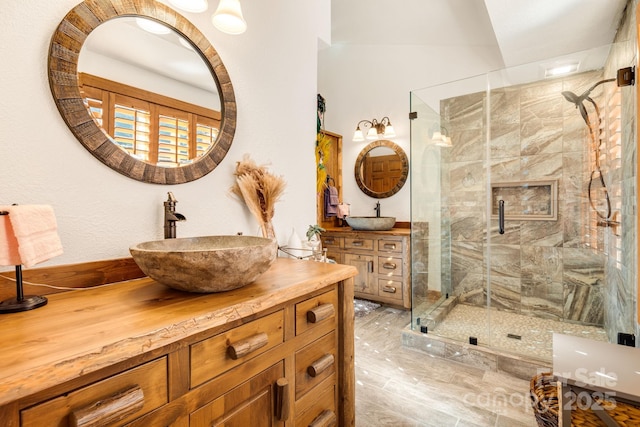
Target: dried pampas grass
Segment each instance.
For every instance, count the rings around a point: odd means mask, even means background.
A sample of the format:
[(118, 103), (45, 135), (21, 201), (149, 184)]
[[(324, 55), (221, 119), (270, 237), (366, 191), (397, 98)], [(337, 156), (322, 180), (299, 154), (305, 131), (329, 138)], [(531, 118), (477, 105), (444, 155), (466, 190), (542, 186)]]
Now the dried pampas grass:
[(236, 177), (236, 183), (231, 187), (230, 191), (244, 201), (249, 210), (259, 223), (264, 237), (275, 238), (275, 232), (271, 221), (275, 213), (274, 206), (284, 191), (286, 184), (282, 177), (271, 174), (265, 166), (259, 166), (252, 160), (248, 154), (244, 154), (242, 161), (237, 162), (236, 170), (234, 174)]

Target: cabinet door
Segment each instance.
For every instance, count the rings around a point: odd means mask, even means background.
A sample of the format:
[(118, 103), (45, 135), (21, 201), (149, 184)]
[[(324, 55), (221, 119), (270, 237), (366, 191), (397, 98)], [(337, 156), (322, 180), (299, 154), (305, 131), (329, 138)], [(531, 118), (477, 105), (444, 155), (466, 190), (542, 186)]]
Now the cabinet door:
[(355, 293), (377, 295), (377, 285), (374, 281), (373, 272), (375, 271), (374, 262), (374, 257), (370, 255), (353, 254), (345, 253), (344, 256), (344, 264), (355, 266), (358, 271), (358, 275), (354, 279), (354, 289)]
[(243, 383), (206, 405), (190, 414), (190, 427), (212, 427), (216, 426), (233, 427), (260, 427), (283, 426), (288, 414), (282, 414), (283, 421), (278, 419), (275, 412), (280, 410), (276, 406), (276, 383), (284, 374), (284, 366), (282, 361)]

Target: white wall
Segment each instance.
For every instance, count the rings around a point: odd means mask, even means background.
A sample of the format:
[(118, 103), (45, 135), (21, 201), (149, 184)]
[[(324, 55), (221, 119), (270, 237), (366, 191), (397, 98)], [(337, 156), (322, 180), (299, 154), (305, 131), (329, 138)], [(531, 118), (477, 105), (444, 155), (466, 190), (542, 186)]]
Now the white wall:
[[(355, 181), (353, 167), (358, 154), (370, 141), (356, 142), (351, 141), (357, 122), (363, 119), (371, 120), (375, 118), (379, 120), (386, 115), (390, 118), (397, 136), (391, 140), (401, 146), (410, 156), (410, 91), (479, 74), (503, 67), (498, 49), (461, 46), (387, 45), (372, 45), (336, 44), (327, 49), (321, 50), (319, 54), (319, 76), (318, 91), (326, 98), (325, 129), (343, 135), (343, 172), (344, 200), (351, 204), (352, 215), (372, 215), (376, 200), (361, 192)], [(410, 221), (410, 180), (402, 190), (389, 198), (380, 200), (383, 216), (394, 216), (400, 221)]]
[(229, 195), (235, 164), (247, 152), (259, 163), (269, 163), (273, 172), (284, 176), (288, 183), (283, 199), (276, 206), (274, 222), (277, 236), (282, 243), (287, 239), (293, 225), (302, 234), (308, 225), (315, 223), (315, 168), (313, 150), (315, 139), (316, 113), (318, 33), (327, 38), (329, 0), (301, 1), (297, 0), (243, 1), (243, 10), (248, 26), (247, 32), (238, 36), (226, 35), (213, 28), (210, 19), (211, 11), (198, 15), (184, 13), (205, 35), (219, 52), (234, 85), (238, 112), (236, 137), (227, 156), (218, 168), (208, 175), (191, 183), (169, 186), (142, 183), (123, 176), (100, 163), (76, 140), (57, 111), (49, 89), (47, 73), (47, 59), (50, 37), (65, 14), (77, 4), (79, 0), (58, 0), (54, 2), (25, 0), (5, 2), (0, 19), (0, 55), (3, 59), (0, 64), (0, 204), (50, 204), (54, 207), (65, 254), (42, 265), (53, 265), (129, 256), (128, 247), (134, 243), (163, 237), (162, 204), (171, 190), (178, 200), (177, 211), (185, 215), (188, 221), (178, 224), (178, 237), (217, 234), (258, 234), (258, 226), (244, 206)]

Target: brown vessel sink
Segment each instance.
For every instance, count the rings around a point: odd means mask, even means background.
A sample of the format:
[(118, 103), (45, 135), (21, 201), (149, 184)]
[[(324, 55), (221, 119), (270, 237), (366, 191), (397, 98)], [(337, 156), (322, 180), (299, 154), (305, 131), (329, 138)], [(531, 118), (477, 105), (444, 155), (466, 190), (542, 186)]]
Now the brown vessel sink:
[(252, 236), (230, 235), (228, 236), (214, 236), (168, 239), (140, 243), (128, 248), (134, 260), (143, 272), (151, 278), (174, 289), (191, 292), (206, 293), (227, 291), (244, 286), (254, 281), (272, 265), (277, 255), (277, 240)]

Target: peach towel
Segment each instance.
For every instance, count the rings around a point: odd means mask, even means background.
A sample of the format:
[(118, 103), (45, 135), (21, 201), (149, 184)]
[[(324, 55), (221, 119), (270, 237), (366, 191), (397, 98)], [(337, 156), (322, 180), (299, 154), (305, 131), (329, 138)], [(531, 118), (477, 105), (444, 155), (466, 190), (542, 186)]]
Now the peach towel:
[(338, 205), (337, 210), (337, 217), (341, 219), (343, 219), (348, 216), (350, 215), (350, 205), (348, 204), (343, 203)]
[(10, 212), (8, 215), (0, 215), (0, 265), (22, 265), (29, 267), (59, 255), (63, 253), (62, 245), (57, 232), (57, 224), (53, 209), (48, 205), (18, 205), (14, 206), (0, 206), (0, 211)]

